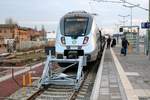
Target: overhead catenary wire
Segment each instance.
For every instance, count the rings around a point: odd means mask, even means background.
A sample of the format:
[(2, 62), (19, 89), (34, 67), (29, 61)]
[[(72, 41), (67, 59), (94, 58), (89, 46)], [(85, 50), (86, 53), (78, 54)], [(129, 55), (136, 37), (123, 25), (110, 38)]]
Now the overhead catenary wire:
[(150, 12), (150, 10), (147, 8), (145, 8), (141, 6), (136, 6), (138, 4), (134, 4), (125, 0), (116, 1), (108, 0), (110, 1), (106, 0), (93, 0), (91, 1), (102, 2), (115, 3), (119, 3), (128, 4), (132, 6), (135, 6), (138, 8), (142, 9), (146, 11)]

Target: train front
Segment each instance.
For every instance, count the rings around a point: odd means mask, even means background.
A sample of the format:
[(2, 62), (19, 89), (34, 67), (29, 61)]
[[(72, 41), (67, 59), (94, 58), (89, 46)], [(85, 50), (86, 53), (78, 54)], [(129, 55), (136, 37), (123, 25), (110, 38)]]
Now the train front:
[(84, 15), (80, 16), (80, 14), (70, 14), (65, 16), (61, 19), (60, 24), (57, 33), (56, 38), (56, 42), (55, 46), (56, 50), (56, 54), (57, 58), (61, 58), (59, 59), (66, 57), (70, 59), (74, 59), (79, 57), (80, 56), (86, 55), (88, 60), (88, 61), (93, 59), (91, 59), (92, 52), (94, 56), (94, 52), (95, 50), (96, 44), (95, 46), (94, 38), (93, 34), (90, 34), (91, 32), (92, 21), (93, 22), (91, 15), (90, 17), (86, 15), (86, 16)]

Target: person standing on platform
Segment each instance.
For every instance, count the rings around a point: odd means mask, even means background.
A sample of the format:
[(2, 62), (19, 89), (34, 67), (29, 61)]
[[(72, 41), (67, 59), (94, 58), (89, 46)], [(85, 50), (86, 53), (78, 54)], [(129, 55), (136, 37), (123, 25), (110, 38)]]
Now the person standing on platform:
[(122, 41), (122, 48), (121, 53), (123, 49), (124, 56), (126, 56), (127, 52), (127, 50), (129, 43), (126, 38), (123, 38)]
[(111, 47), (115, 47), (116, 45), (116, 39), (114, 37), (112, 41)]
[(111, 39), (109, 35), (109, 38), (107, 40), (107, 48), (110, 48)]

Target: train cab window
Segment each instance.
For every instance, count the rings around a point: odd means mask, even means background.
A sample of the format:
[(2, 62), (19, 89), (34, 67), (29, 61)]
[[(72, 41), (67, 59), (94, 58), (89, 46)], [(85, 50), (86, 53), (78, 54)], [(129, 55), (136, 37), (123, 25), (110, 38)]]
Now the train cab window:
[(66, 18), (64, 22), (64, 35), (69, 36), (85, 36), (86, 34), (87, 27), (88, 23), (88, 18)]

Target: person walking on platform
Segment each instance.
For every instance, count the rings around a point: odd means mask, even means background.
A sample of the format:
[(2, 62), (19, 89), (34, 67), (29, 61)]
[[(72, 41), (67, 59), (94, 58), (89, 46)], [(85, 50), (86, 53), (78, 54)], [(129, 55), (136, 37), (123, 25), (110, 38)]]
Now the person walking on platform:
[(116, 45), (116, 39), (114, 37), (112, 41), (111, 47), (115, 47)]
[(111, 39), (109, 35), (109, 38), (107, 40), (107, 48), (110, 48)]
[(126, 56), (127, 52), (127, 50), (129, 43), (126, 38), (123, 38), (122, 41), (122, 45), (121, 54), (123, 51), (124, 56)]

